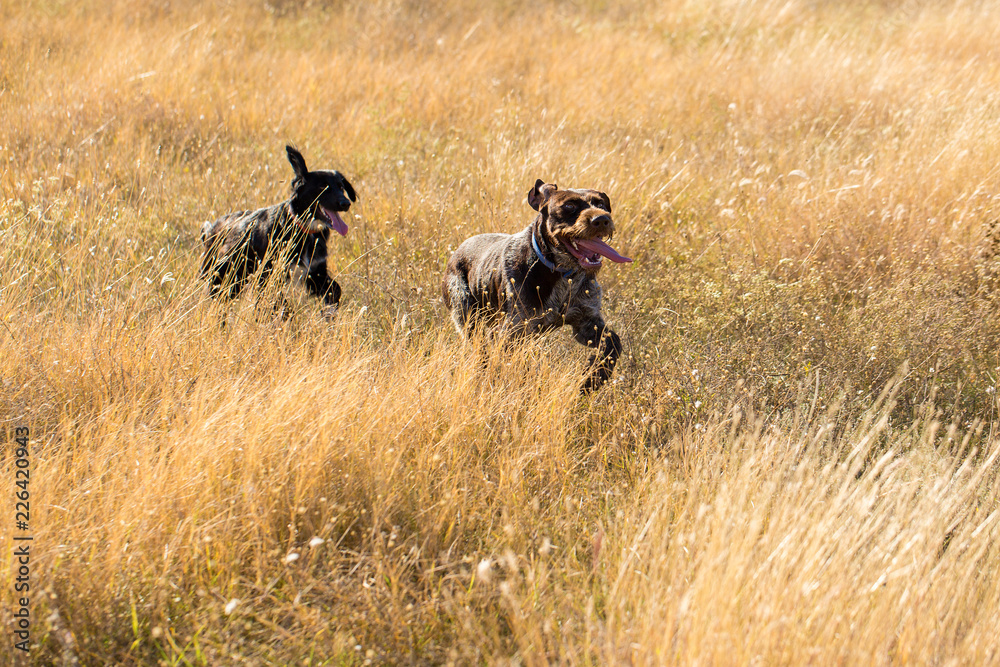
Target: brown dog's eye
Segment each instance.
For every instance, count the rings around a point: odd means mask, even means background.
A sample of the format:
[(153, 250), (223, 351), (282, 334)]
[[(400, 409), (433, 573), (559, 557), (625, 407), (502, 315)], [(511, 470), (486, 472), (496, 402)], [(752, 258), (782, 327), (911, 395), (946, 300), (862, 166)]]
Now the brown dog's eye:
[(576, 202), (569, 202), (562, 205), (562, 211), (567, 214), (571, 214), (576, 213), (579, 209), (579, 204)]

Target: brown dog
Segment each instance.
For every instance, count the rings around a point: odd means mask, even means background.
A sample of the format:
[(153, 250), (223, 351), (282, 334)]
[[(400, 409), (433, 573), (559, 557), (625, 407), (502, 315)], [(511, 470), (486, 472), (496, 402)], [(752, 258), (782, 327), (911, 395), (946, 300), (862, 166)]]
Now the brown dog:
[(603, 257), (619, 263), (632, 261), (618, 253), (602, 239), (612, 237), (615, 230), (608, 195), (594, 190), (560, 189), (539, 179), (528, 195), (528, 202), (539, 214), (528, 227), (514, 235), (496, 233), (478, 235), (463, 242), (450, 258), (446, 270), (444, 297), (458, 331), (465, 336), (468, 325), (498, 320), (502, 330), (512, 338), (570, 325), (577, 341), (596, 350), (590, 361), (592, 370), (582, 388), (585, 392), (598, 388), (609, 378), (622, 351), (621, 339), (605, 322), (601, 314), (601, 288), (596, 279)]

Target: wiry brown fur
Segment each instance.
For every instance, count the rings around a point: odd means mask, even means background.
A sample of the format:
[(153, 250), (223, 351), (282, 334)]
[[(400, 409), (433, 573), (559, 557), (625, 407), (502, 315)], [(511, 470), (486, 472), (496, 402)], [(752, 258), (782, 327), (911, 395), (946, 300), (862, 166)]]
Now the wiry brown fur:
[[(615, 231), (607, 194), (593, 190), (559, 190), (557, 186), (539, 180), (528, 196), (528, 201), (539, 213), (533, 222), (517, 234), (482, 234), (464, 241), (449, 259), (443, 288), (444, 298), (458, 331), (465, 335), (469, 326), (491, 322), (512, 338), (549, 331), (565, 324), (572, 327), (575, 341), (596, 350), (590, 361), (592, 370), (583, 386), (584, 392), (598, 388), (610, 377), (622, 350), (620, 338), (605, 322), (601, 313), (602, 290), (596, 279), (597, 270), (585, 270), (563, 246), (561, 242), (610, 236)], [(556, 267), (552, 270), (539, 260), (532, 245), (533, 234), (543, 256)]]

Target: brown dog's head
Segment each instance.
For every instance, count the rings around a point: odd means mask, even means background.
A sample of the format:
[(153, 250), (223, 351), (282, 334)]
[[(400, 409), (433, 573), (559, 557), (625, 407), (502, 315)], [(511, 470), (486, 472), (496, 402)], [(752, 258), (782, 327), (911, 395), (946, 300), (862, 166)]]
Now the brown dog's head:
[(590, 273), (596, 273), (602, 265), (602, 256), (618, 263), (633, 261), (621, 255), (603, 240), (612, 238), (615, 229), (611, 214), (610, 200), (605, 193), (587, 189), (568, 189), (560, 190), (556, 184), (546, 183), (539, 178), (528, 195), (528, 204), (541, 215), (541, 232), (555, 256), (557, 266), (567, 269), (581, 268)]

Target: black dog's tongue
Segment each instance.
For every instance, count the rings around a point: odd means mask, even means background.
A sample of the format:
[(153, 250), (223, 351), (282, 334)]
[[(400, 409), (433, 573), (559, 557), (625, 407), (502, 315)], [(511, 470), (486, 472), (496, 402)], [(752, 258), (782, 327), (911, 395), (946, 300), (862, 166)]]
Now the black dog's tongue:
[(582, 249), (591, 253), (596, 253), (617, 263), (629, 263), (633, 261), (632, 259), (625, 257), (621, 255), (609, 245), (603, 241), (597, 238), (588, 240), (580, 240), (576, 241), (577, 246)]
[(327, 217), (329, 221), (329, 227), (341, 235), (346, 236), (348, 228), (346, 223), (336, 211), (332, 211), (321, 206), (321, 210)]

